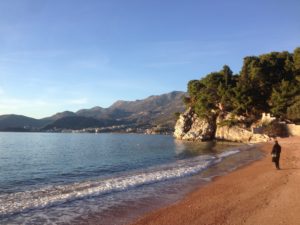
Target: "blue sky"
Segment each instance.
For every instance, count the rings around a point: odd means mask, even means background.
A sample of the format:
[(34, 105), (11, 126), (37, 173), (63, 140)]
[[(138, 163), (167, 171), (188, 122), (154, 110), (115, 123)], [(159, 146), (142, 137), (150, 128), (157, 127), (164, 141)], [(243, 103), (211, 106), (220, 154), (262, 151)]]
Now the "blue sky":
[(192, 79), (198, 79), (210, 72), (220, 70), (225, 63), (237, 74), (241, 68), (243, 56), (256, 55), (273, 51), (292, 50), (300, 45), (300, 0), (255, 0), (249, 1), (235, 0), (109, 0), (4, 0), (0, 3), (0, 114), (21, 114), (38, 118), (46, 117), (60, 111), (69, 110), (75, 111), (79, 109), (97, 106), (107, 107), (117, 100), (135, 100), (176, 90), (185, 91), (187, 82)]

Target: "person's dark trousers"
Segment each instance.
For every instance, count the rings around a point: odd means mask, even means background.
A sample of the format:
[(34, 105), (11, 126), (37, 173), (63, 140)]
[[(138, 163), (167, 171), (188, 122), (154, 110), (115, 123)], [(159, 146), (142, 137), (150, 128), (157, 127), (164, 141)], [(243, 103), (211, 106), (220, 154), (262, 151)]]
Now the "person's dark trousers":
[(279, 164), (280, 157), (276, 157), (275, 160), (275, 164), (277, 169), (280, 169)]

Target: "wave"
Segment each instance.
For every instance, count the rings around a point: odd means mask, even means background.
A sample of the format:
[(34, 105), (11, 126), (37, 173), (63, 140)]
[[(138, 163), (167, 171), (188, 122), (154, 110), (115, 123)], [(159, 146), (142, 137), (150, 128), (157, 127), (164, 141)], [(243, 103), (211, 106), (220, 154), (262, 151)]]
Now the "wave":
[(189, 176), (196, 174), (221, 161), (225, 158), (231, 155), (236, 154), (241, 151), (235, 149), (221, 153), (215, 156), (209, 155), (204, 155), (185, 160), (178, 160), (177, 162), (158, 167), (132, 173), (128, 173), (121, 176), (89, 181), (80, 182), (63, 185), (54, 185), (27, 191), (0, 195), (0, 218), (34, 209), (38, 209), (47, 207), (89, 197), (97, 196), (114, 192), (117, 192), (126, 190), (140, 186), (169, 180)]

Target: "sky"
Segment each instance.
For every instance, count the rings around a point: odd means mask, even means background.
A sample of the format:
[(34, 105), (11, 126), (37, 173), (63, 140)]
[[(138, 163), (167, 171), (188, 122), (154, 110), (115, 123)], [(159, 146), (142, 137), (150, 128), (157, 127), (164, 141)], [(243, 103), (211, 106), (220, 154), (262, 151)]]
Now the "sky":
[(244, 56), (264, 54), (273, 51), (291, 51), (300, 46), (300, 0), (294, 0), (183, 0), (37, 0), (1, 0), (0, 5), (0, 114), (20, 114), (36, 118), (42, 118), (66, 110), (76, 111), (83, 108), (90, 108), (95, 106), (108, 107), (118, 100), (136, 100), (173, 91), (186, 91), (187, 81), (194, 79), (199, 79), (212, 71), (219, 71), (226, 63), (236, 74), (240, 71)]

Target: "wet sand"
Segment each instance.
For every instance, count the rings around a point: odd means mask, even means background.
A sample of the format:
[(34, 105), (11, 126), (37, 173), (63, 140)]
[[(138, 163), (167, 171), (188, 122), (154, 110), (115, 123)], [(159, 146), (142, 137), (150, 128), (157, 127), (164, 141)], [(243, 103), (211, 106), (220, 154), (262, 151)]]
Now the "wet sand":
[(242, 224), (251, 225), (255, 224), (260, 225), (274, 225), (278, 224), (289, 225), (296, 225), (300, 223), (300, 137), (289, 137), (291, 138), (278, 139), (282, 149), (281, 159), (280, 161), (282, 170), (276, 170), (274, 165), (271, 161), (270, 153), (273, 143), (267, 143), (262, 146), (262, 150), (266, 153), (266, 157), (247, 166), (241, 168), (229, 174), (217, 178), (212, 182), (189, 194), (181, 201), (169, 206), (147, 214), (131, 225), (216, 225), (238, 225)]

